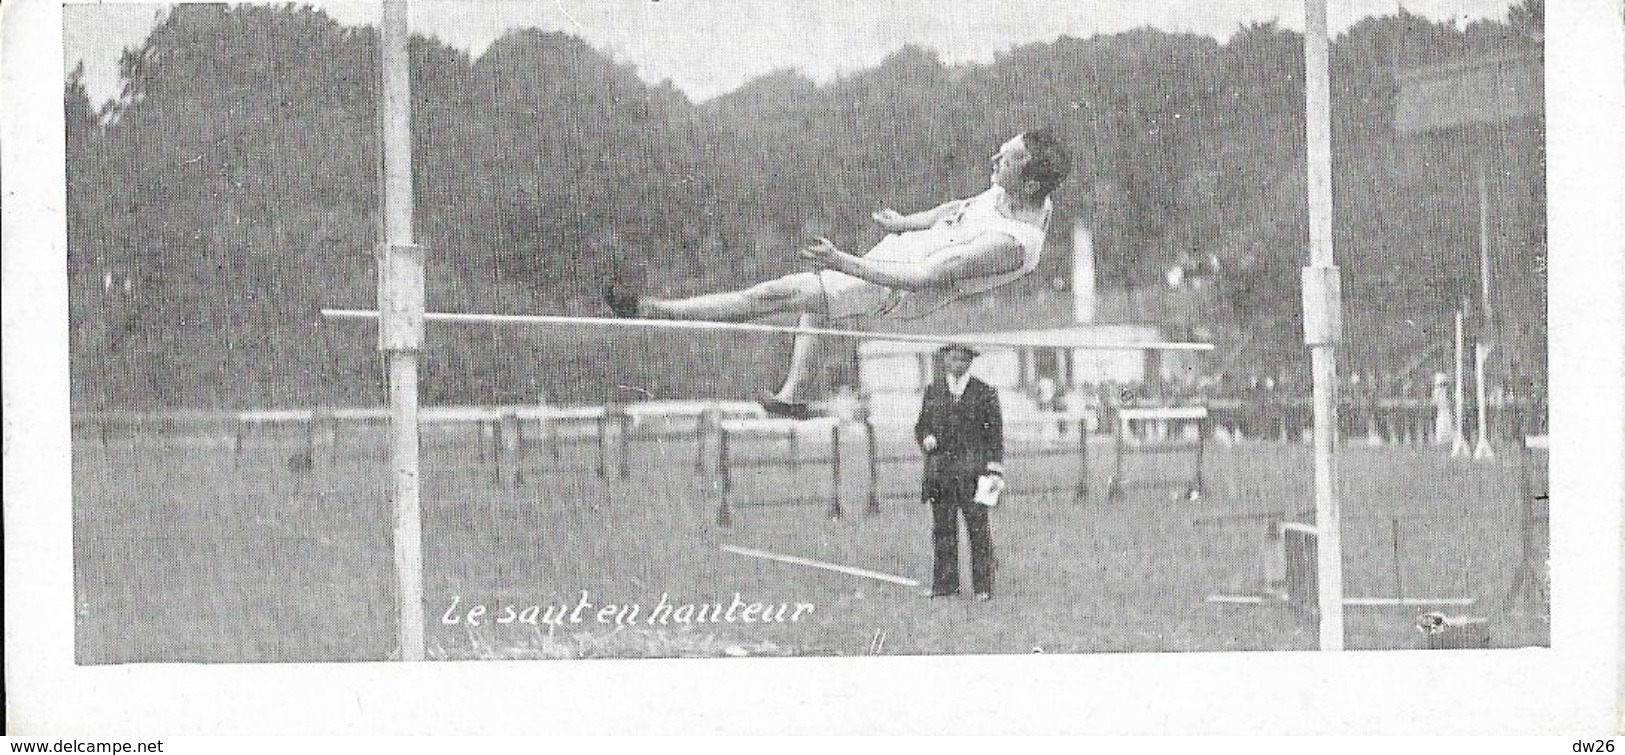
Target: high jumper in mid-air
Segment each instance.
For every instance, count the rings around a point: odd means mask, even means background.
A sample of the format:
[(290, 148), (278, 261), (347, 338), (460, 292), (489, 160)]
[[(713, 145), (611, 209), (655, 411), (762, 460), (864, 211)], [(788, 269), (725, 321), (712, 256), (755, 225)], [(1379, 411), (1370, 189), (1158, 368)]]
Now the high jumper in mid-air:
[[(991, 187), (980, 194), (907, 215), (885, 208), (871, 217), (888, 235), (862, 256), (846, 253), (825, 239), (799, 250), (800, 257), (822, 268), (815, 272), (794, 273), (741, 289), (677, 299), (644, 298), (611, 283), (603, 292), (610, 309), (619, 317), (738, 322), (784, 313), (800, 313), (800, 327), (820, 327), (827, 318), (917, 318), (959, 300), (997, 288), (1033, 272), (1039, 263), (1052, 207), (1049, 196), (1071, 171), (1071, 155), (1049, 129), (1025, 131), (1005, 142), (992, 157)], [(770, 414), (799, 419), (808, 417), (805, 391), (810, 380), (817, 343), (815, 334), (796, 334), (788, 374), (777, 392), (760, 400)]]

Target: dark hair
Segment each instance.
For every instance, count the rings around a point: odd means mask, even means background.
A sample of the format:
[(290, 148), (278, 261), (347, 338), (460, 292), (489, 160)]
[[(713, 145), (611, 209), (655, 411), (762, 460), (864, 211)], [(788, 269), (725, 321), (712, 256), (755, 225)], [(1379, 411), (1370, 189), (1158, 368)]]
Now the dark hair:
[(1040, 187), (1038, 197), (1047, 197), (1070, 173), (1072, 166), (1072, 156), (1049, 127), (1023, 132), (1023, 144), (1029, 157), (1022, 170), (1022, 179), (1037, 181)]

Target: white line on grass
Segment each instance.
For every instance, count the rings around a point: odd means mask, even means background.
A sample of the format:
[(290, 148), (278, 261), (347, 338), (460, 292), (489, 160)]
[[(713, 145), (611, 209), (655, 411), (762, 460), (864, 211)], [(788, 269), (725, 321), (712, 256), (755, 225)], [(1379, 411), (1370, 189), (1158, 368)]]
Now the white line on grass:
[(848, 566), (737, 546), (724, 544), (719, 547), (724, 551), (741, 555), (828, 570), (850, 575), (883, 581), (910, 587), (918, 587), (920, 583), (916, 580), (910, 578)]
[[(1467, 606), (1477, 603), (1475, 598), (1392, 598), (1370, 597), (1345, 597), (1342, 602), (1346, 606)], [(1248, 595), (1210, 595), (1205, 599), (1211, 603), (1250, 604), (1261, 604), (1267, 601), (1264, 597)]]
[(1211, 595), (1206, 598), (1207, 602), (1214, 603), (1243, 604), (1261, 604), (1265, 602), (1265, 598), (1259, 596), (1237, 595)]
[(1345, 597), (1344, 604), (1350, 606), (1429, 606), (1433, 605), (1468, 606), (1476, 603), (1476, 598), (1391, 598), (1369, 597)]

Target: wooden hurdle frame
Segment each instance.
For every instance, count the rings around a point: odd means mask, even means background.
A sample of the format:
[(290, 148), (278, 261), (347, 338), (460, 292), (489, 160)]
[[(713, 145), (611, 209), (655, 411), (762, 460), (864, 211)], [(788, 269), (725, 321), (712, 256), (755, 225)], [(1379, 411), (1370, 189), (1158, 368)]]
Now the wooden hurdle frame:
[[(731, 526), (734, 509), (743, 506), (762, 507), (816, 505), (817, 501), (798, 493), (797, 498), (767, 501), (735, 502), (733, 496), (733, 473), (736, 468), (775, 466), (789, 467), (793, 473), (798, 472), (803, 461), (800, 457), (799, 428), (809, 424), (790, 420), (766, 420), (772, 424), (753, 427), (737, 423), (720, 422), (716, 430), (719, 437), (716, 460), (718, 525), (726, 527)], [(731, 451), (731, 439), (739, 434), (752, 431), (776, 439), (786, 440), (789, 444), (788, 461), (781, 463), (755, 461), (745, 464), (737, 464)], [(843, 476), (841, 451), (843, 422), (829, 422), (830, 454), (827, 460), (817, 460), (810, 463), (822, 463), (826, 461), (831, 465), (831, 487), (828, 500), (827, 517), (832, 520), (842, 518), (844, 514), (841, 497)], [(870, 513), (878, 513), (878, 503), (866, 509)]]
[[(1285, 605), (1301, 618), (1316, 622), (1324, 618), (1320, 595), (1319, 551), (1323, 533), (1310, 523), (1285, 520), (1275, 513), (1260, 512), (1252, 514), (1199, 518), (1197, 522), (1233, 519), (1265, 519), (1267, 547), (1273, 551), (1263, 555), (1274, 562), (1280, 584), (1270, 584), (1265, 594), (1211, 594), (1205, 601), (1212, 604), (1259, 605), (1274, 603)], [(1378, 608), (1404, 607), (1441, 609), (1476, 605), (1479, 598), (1471, 596), (1422, 597), (1406, 594), (1400, 574), (1403, 570), (1398, 551), (1399, 518), (1391, 518), (1394, 531), (1396, 596), (1341, 596), (1339, 607)]]
[[(914, 458), (913, 454), (906, 456), (881, 456), (874, 422), (866, 417), (852, 422), (836, 422), (831, 425), (830, 440), (832, 451), (830, 457), (832, 486), (827, 510), (831, 519), (844, 517), (843, 485), (850, 468), (850, 457), (841, 449), (845, 443), (843, 429), (859, 428), (863, 438), (863, 450), (866, 469), (864, 500), (864, 511), (868, 516), (881, 513), (881, 495), (879, 470), (882, 465)], [(734, 461), (733, 440), (738, 433), (736, 424), (734, 431), (722, 428), (718, 445), (716, 467), (718, 471), (716, 504), (718, 525), (731, 526), (735, 509), (745, 506), (773, 506), (815, 503), (807, 497), (780, 501), (739, 503), (734, 494), (734, 478), (732, 471), (739, 466)], [(1076, 452), (1080, 465), (1077, 483), (1034, 491), (1016, 489), (1014, 493), (1071, 491), (1078, 502), (1086, 501), (1090, 490), (1087, 424), (1080, 424), (1079, 440)], [(796, 470), (806, 461), (792, 458), (782, 463), (755, 462), (746, 466), (781, 466)], [(1023, 457), (1059, 457), (1071, 452), (1062, 449)], [(1047, 415), (1031, 420), (1035, 424), (1053, 422), (1055, 417)], [(796, 424), (786, 423), (784, 428), (794, 428)], [(792, 446), (791, 455), (795, 455), (797, 446)], [(788, 440), (792, 436), (787, 434), (782, 437)]]
[[(1107, 484), (1107, 499), (1111, 502), (1122, 502), (1128, 487), (1124, 480), (1123, 465), (1125, 457), (1133, 453), (1157, 453), (1184, 450), (1191, 442), (1176, 441), (1170, 445), (1140, 446), (1129, 443), (1135, 421), (1192, 421), (1196, 422), (1195, 463), (1193, 478), (1185, 485), (1183, 496), (1189, 500), (1199, 500), (1204, 494), (1203, 464), (1206, 439), (1210, 432), (1208, 408), (1203, 406), (1174, 407), (1119, 408), (1115, 411), (1114, 434), (1114, 455), (1113, 470)], [(1163, 481), (1146, 482), (1142, 487), (1168, 487)]]

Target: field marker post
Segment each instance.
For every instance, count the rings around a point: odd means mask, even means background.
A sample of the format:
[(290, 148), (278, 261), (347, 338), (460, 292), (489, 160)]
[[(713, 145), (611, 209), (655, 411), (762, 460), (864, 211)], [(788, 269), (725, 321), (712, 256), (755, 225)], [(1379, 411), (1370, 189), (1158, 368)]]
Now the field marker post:
[(325, 422), (324, 427), (324, 437), (328, 444), (329, 465), (336, 465), (338, 460), (341, 441), (341, 434), (342, 430), (341, 423), (337, 414), (328, 410), (324, 415)]
[(713, 405), (707, 405), (699, 413), (696, 418), (694, 434), (695, 449), (695, 473), (702, 476), (706, 470), (705, 460), (706, 442), (706, 436), (708, 428), (715, 420), (715, 415), (717, 411)]
[(1120, 412), (1114, 412), (1114, 455), (1113, 470), (1108, 481), (1106, 496), (1108, 503), (1122, 503), (1125, 493), (1122, 483), (1123, 467), (1123, 459), (1125, 452), (1126, 435), (1130, 432), (1129, 421), (1123, 418)]
[(868, 498), (866, 506), (866, 513), (876, 515), (880, 513), (878, 490), (878, 466), (879, 460), (877, 440), (873, 421), (866, 415), (863, 420), (863, 424), (865, 431), (869, 478), (868, 483)]
[(1087, 503), (1090, 493), (1089, 476), (1090, 478), (1088, 446), (1090, 432), (1089, 423), (1080, 415), (1077, 428), (1078, 442), (1079, 473), (1075, 493), (1075, 501), (1079, 503)]
[(1196, 420), (1195, 425), (1197, 432), (1197, 443), (1195, 459), (1195, 473), (1193, 486), (1186, 497), (1191, 500), (1195, 500), (1205, 496), (1204, 459), (1206, 442), (1209, 432), (1217, 424), (1210, 420), (1210, 415), (1205, 415), (1201, 418)]
[(387, 361), (391, 414), (391, 454), (394, 477), (394, 517), (393, 544), (397, 583), (399, 649), (401, 661), (421, 661), (424, 657), (423, 562), (419, 475), (418, 355), (424, 340), (424, 250), (413, 243), (413, 230), (408, 3), (404, 0), (386, 0), (382, 5), (380, 24), (382, 81), (380, 107), (383, 184), (382, 194), (384, 242), (380, 251), (379, 278), (379, 346)]
[(596, 472), (601, 479), (607, 479), (607, 455), (606, 446), (608, 442), (606, 435), (607, 415), (601, 413), (594, 418), (595, 422), (597, 446), (597, 465)]
[(1464, 330), (1465, 310), (1464, 305), (1455, 313), (1455, 370), (1453, 418), (1453, 435), (1451, 453), (1452, 458), (1465, 457), (1471, 455), (1465, 438), (1465, 334)]
[(503, 484), (512, 487), (517, 487), (523, 484), (522, 464), (524, 460), (524, 445), (520, 421), (515, 411), (504, 411), (499, 414), (498, 425), (498, 434), (501, 440), (498, 450), (499, 464), (503, 465), (504, 476)]
[(626, 480), (630, 478), (630, 456), (629, 452), (632, 421), (630, 413), (626, 411), (625, 407), (617, 404), (617, 412), (616, 419), (618, 431), (618, 447), (619, 455), (618, 464), (619, 468), (618, 472), (620, 480)]
[(555, 464), (560, 461), (561, 453), (556, 436), (556, 428), (551, 418), (552, 410), (545, 397), (538, 402), (537, 421), (538, 425), (537, 430), (538, 439), (543, 451)]
[(840, 450), (841, 436), (841, 422), (837, 419), (831, 427), (832, 488), (829, 515), (831, 519), (838, 519), (842, 517), (841, 499), (841, 454)]
[(797, 425), (791, 424), (788, 429), (788, 434), (787, 438), (789, 453), (790, 468), (793, 475), (799, 475), (800, 467), (800, 461), (799, 434), (797, 430)]
[(1476, 460), (1489, 460), (1494, 458), (1495, 454), (1489, 438), (1488, 409), (1488, 388), (1487, 384), (1488, 362), (1492, 346), (1489, 342), (1480, 340), (1475, 346), (1475, 385), (1477, 404), (1476, 410), (1477, 428), (1477, 439), (1472, 457)]
[(1320, 650), (1339, 651), (1344, 650), (1343, 599), (1337, 457), (1338, 411), (1336, 345), (1341, 335), (1340, 275), (1334, 258), (1330, 126), (1329, 37), (1327, 26), (1327, 0), (1306, 0), (1305, 44), (1308, 204), (1311, 265), (1303, 270), (1304, 338), (1311, 350), (1313, 379), (1317, 562), (1316, 577)]
[(322, 411), (318, 405), (302, 423), (304, 431), (304, 453), (313, 468), (318, 464), (318, 449), (319, 445), (318, 436), (320, 431)]
[(727, 428), (719, 425), (718, 434), (718, 459), (717, 466), (719, 479), (718, 484), (719, 496), (718, 525), (725, 527), (731, 527), (731, 511), (730, 507), (731, 485), (731, 473), (729, 459), (729, 432)]
[(502, 471), (500, 455), (498, 451), (499, 442), (498, 431), (492, 422), (485, 418), (481, 417), (473, 420), (473, 425), (475, 432), (475, 442), (477, 450), (479, 463), (483, 465), (489, 460), (492, 465), (492, 482), (500, 486), (502, 482)]
[(1392, 539), (1394, 558), (1394, 571), (1396, 596), (1402, 600), (1405, 598), (1405, 593), (1403, 576), (1404, 572), (1401, 547), (1401, 533), (1400, 520), (1397, 516), (1391, 519), (1392, 529)]

